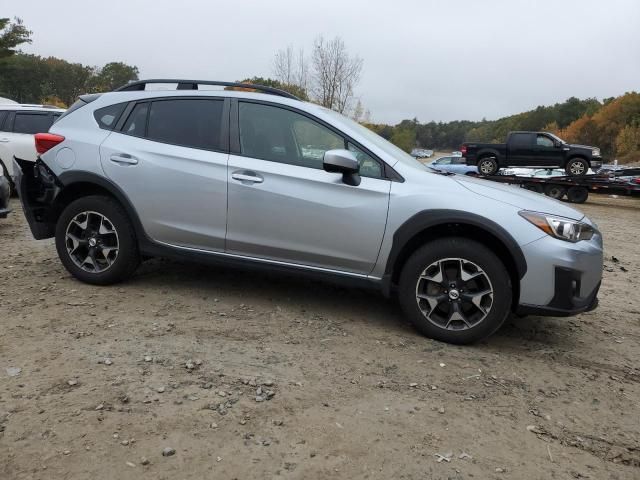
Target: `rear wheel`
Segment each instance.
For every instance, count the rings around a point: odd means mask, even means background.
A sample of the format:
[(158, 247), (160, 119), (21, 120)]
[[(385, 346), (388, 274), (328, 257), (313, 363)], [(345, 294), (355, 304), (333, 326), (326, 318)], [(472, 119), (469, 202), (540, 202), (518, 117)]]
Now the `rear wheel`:
[(576, 176), (585, 175), (589, 169), (589, 165), (585, 159), (579, 158), (571, 158), (567, 163), (565, 168), (566, 174), (572, 176)]
[(494, 175), (498, 171), (499, 167), (496, 157), (485, 157), (480, 159), (478, 163), (478, 172), (482, 175)]
[(73, 201), (63, 211), (56, 225), (56, 246), (60, 259), (65, 267), (73, 276), (86, 283), (105, 285), (121, 281), (129, 277), (139, 265), (139, 256), (133, 227), (121, 205), (111, 198), (104, 196), (88, 196)]
[(585, 187), (574, 186), (569, 188), (567, 192), (567, 198), (569, 202), (576, 203), (583, 203), (587, 200), (589, 192), (587, 188)]
[(543, 193), (543, 189), (542, 185), (534, 183), (527, 183), (523, 185), (523, 189), (524, 188), (528, 190), (531, 191), (538, 193)]
[(437, 240), (424, 245), (408, 259), (401, 273), (399, 285), (399, 300), (406, 315), (419, 331), (430, 338), (456, 344), (466, 344), (480, 340), (492, 334), (502, 325), (508, 315), (512, 299), (512, 292), (509, 274), (496, 255), (480, 243), (464, 238), (452, 237)]
[(559, 200), (563, 198), (566, 193), (566, 188), (560, 185), (548, 185), (545, 189), (545, 194), (550, 197)]

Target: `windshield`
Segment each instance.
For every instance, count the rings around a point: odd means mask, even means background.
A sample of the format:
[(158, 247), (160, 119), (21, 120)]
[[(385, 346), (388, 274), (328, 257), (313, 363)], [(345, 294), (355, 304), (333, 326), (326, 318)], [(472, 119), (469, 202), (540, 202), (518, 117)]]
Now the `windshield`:
[(333, 116), (356, 131), (376, 146), (395, 159), (408, 165), (424, 169), (429, 168), (403, 150), (393, 144), (366, 127), (354, 121), (343, 115), (328, 109), (324, 109)]
[(563, 144), (564, 144), (568, 143), (566, 142), (557, 136), (551, 133), (548, 133), (549, 136)]

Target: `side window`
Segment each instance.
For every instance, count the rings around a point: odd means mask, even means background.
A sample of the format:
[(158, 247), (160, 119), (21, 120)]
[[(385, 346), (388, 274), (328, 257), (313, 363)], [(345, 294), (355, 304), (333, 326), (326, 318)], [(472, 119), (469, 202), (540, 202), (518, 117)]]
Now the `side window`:
[(108, 130), (112, 130), (115, 126), (118, 119), (126, 107), (127, 103), (121, 103), (117, 104), (108, 106), (98, 109), (94, 113), (94, 117), (98, 124), (100, 128)]
[(6, 119), (8, 115), (8, 112), (6, 111), (0, 111), (0, 131), (7, 131), (6, 127), (4, 125)]
[(149, 115), (147, 136), (150, 140), (196, 148), (215, 150), (221, 150), (223, 100), (211, 99), (172, 99), (170, 100), (160, 100), (152, 102)]
[(327, 150), (344, 148), (345, 144), (343, 137), (305, 116), (286, 109), (265, 105), (245, 102), (241, 102), (239, 106), (239, 118), (241, 153), (246, 156), (283, 163), (313, 168), (322, 169), (323, 156)]
[(133, 109), (123, 127), (122, 132), (131, 135), (141, 137), (145, 136), (148, 109), (149, 103), (138, 103)]
[(537, 146), (552, 148), (554, 147), (554, 143), (550, 138), (545, 135), (537, 135), (536, 138), (536, 142)]
[(53, 122), (53, 118), (48, 114), (34, 114), (17, 112), (15, 116), (13, 131), (15, 133), (31, 134), (48, 132)]
[(530, 142), (531, 142), (529, 134), (523, 133), (525, 134), (511, 134), (510, 141), (511, 147), (518, 148), (525, 148), (530, 147)]
[(441, 165), (450, 165), (451, 163), (451, 157), (442, 157), (436, 161), (436, 164)]
[(452, 164), (461, 165), (466, 165), (466, 159), (465, 159), (462, 157), (452, 157)]
[(357, 159), (360, 166), (360, 173), (362, 176), (376, 178), (382, 178), (383, 174), (381, 164), (355, 145), (349, 142), (348, 145), (348, 150), (352, 152)]

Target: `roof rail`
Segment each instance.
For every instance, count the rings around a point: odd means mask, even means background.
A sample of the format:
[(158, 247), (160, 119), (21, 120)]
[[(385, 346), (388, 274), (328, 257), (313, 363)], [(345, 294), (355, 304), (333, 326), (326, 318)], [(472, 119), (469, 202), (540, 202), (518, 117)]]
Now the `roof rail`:
[(140, 91), (145, 89), (148, 84), (177, 83), (177, 90), (198, 90), (198, 85), (208, 85), (250, 89), (265, 93), (284, 97), (297, 100), (301, 99), (290, 93), (279, 89), (258, 84), (219, 81), (197, 80), (175, 79), (149, 79), (130, 82), (114, 91)]

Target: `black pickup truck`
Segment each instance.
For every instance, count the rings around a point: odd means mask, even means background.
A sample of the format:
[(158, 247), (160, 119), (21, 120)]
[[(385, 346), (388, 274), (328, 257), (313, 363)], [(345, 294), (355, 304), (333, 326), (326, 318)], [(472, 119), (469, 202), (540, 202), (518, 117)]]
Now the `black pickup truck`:
[(585, 175), (589, 168), (599, 168), (602, 164), (600, 149), (596, 147), (568, 144), (553, 134), (545, 132), (529, 132), (519, 131), (508, 133), (507, 144), (464, 143), (461, 148), (462, 155), (466, 160), (466, 165), (475, 165), (481, 175), (494, 175), (502, 167), (529, 167), (564, 168), (568, 175)]

